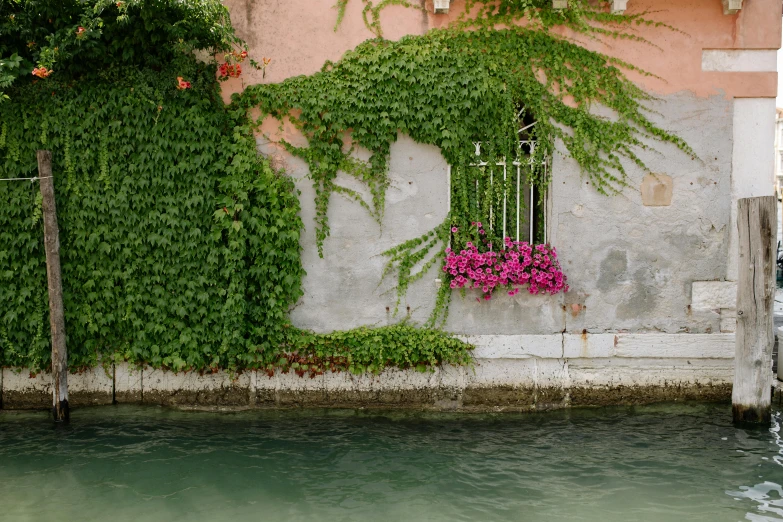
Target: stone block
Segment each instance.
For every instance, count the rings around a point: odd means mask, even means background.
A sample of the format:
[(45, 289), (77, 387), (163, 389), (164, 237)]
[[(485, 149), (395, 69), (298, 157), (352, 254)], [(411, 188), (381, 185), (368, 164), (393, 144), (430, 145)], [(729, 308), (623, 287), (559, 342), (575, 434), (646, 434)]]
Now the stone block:
[(726, 281), (693, 281), (692, 286), (691, 309), (697, 310), (736, 309), (736, 305), (737, 289), (736, 282)]
[(3, 387), (2, 391), (3, 397), (2, 403), (4, 409), (50, 409), (53, 403), (52, 392), (52, 381), (51, 374), (45, 373), (32, 374), (29, 369), (17, 369), (3, 368)]
[(389, 368), (377, 375), (370, 374), (356, 375), (349, 374), (354, 390), (360, 402), (365, 404), (380, 405), (413, 406), (431, 405), (434, 401), (433, 394), (439, 382), (439, 370), (420, 372), (412, 369), (404, 370)]
[(111, 365), (107, 368), (100, 366), (80, 372), (68, 374), (68, 385), (69, 405), (74, 406), (103, 405), (112, 404), (114, 392), (114, 369)]
[(614, 353), (617, 358), (679, 358), (702, 359), (733, 359), (735, 354), (735, 339), (733, 334), (665, 334), (650, 333), (646, 334), (617, 334), (618, 340)]
[(630, 387), (655, 387), (664, 388), (695, 384), (731, 384), (733, 377), (733, 361), (726, 359), (687, 359), (681, 358), (633, 359), (610, 358), (612, 359), (571, 359), (568, 365), (570, 384), (571, 388)]
[(485, 387), (509, 385), (514, 386), (535, 386), (536, 380), (536, 359), (511, 359), (507, 360), (497, 359), (477, 359), (473, 370), (467, 369), (466, 374), (466, 387), (473, 387), (478, 386)]
[(615, 347), (618, 339), (616, 334), (594, 334), (585, 333), (581, 334), (563, 334), (563, 358), (604, 358), (613, 356)]
[(114, 368), (115, 390), (114, 397), (117, 403), (142, 403), (142, 381), (143, 373), (141, 369), (126, 363), (117, 363)]
[(471, 371), (465, 367), (459, 366), (444, 365), (438, 368), (438, 384), (433, 390), (433, 398), (436, 409), (458, 409), (462, 404), (462, 399), (463, 393), (466, 383), (466, 371)]
[(733, 309), (721, 309), (720, 329), (721, 333), (732, 333), (736, 332), (737, 321), (736, 314), (736, 309), (732, 308)]
[(536, 370), (536, 390), (535, 405), (537, 410), (545, 410), (559, 408), (563, 408), (567, 395), (567, 390), (570, 385), (570, 380), (568, 366), (567, 362), (563, 359), (541, 359), (537, 361)]
[(251, 373), (251, 405), (260, 406), (276, 404), (277, 400), (276, 387), (277, 380), (274, 374), (270, 376), (266, 371), (256, 371)]
[(142, 378), (143, 390), (142, 401), (145, 403), (171, 405), (228, 406), (249, 406), (250, 384), (250, 376), (248, 372), (233, 376), (223, 371), (201, 374), (193, 372), (185, 372), (177, 373), (161, 370), (144, 369)]
[(275, 399), (278, 405), (293, 406), (313, 406), (322, 405), (325, 401), (326, 396), (324, 375), (318, 375), (311, 377), (306, 374), (301, 377), (293, 372), (283, 373), (278, 370), (274, 376), (275, 384)]
[(525, 410), (535, 409), (536, 397), (536, 359), (477, 359), (474, 369), (466, 371), (466, 387), (463, 393), (463, 405), (469, 409), (484, 409), (488, 407), (504, 409)]
[(476, 359), (520, 359), (532, 357), (549, 358), (562, 358), (562, 335), (557, 333), (552, 335), (478, 335), (460, 336), (463, 340), (472, 344), (476, 347), (473, 354)]

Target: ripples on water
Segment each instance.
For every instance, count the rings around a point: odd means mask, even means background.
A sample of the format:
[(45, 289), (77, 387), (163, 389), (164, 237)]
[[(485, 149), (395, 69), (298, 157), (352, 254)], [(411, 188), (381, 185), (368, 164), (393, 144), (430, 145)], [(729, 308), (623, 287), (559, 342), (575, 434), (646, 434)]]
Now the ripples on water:
[(182, 412), (152, 407), (103, 407), (74, 410), (70, 427), (54, 427), (45, 414), (0, 414), (0, 521), (247, 521), (406, 521), (670, 521), (783, 520), (783, 447), (777, 422), (772, 430), (733, 429), (728, 405), (695, 405), (578, 410), (522, 415), (468, 415), (338, 411), (249, 412), (226, 414)]

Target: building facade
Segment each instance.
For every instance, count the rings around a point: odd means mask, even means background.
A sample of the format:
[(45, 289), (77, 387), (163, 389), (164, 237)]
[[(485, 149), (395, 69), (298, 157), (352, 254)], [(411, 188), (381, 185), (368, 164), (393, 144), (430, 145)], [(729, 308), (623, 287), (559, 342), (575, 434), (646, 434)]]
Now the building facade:
[[(475, 368), (444, 368), (430, 375), (390, 370), (379, 376), (326, 375), (304, 380), (286, 375), (241, 377), (238, 386), (249, 388), (252, 401), (302, 404), (413, 403), (446, 408), (487, 408), (538, 409), (574, 405), (681, 398), (726, 398), (730, 392), (733, 368), (737, 266), (736, 200), (772, 194), (783, 163), (781, 117), (773, 118), (777, 88), (776, 53), (781, 41), (781, 9), (776, 0), (692, 0), (632, 0), (611, 2), (612, 10), (646, 15), (666, 27), (643, 26), (636, 32), (644, 41), (614, 40), (586, 41), (588, 47), (626, 61), (651, 74), (628, 71), (628, 76), (651, 96), (652, 121), (684, 139), (697, 155), (693, 159), (670, 144), (650, 141), (638, 154), (649, 169), (628, 165), (629, 186), (613, 197), (599, 194), (583, 177), (577, 164), (561, 146), (551, 159), (552, 180), (545, 204), (546, 240), (557, 248), (571, 290), (551, 296), (503, 295), (486, 302), (454, 294), (445, 329), (475, 344)], [(449, 213), (450, 167), (437, 147), (420, 144), (402, 133), (392, 147), (386, 209), (380, 226), (360, 205), (333, 194), (329, 209), (331, 236), (325, 240), (323, 259), (316, 250), (314, 190), (305, 161), (287, 153), (281, 142), (305, 143), (290, 122), (267, 119), (257, 135), (258, 148), (297, 181), (306, 231), (302, 239), (305, 294), (291, 313), (294, 325), (323, 332), (409, 320), (423, 323), (431, 311), (440, 280), (437, 268), (412, 284), (395, 317), (396, 297), (384, 275), (384, 251), (428, 231)], [(364, 1), (347, 1), (342, 21), (336, 28), (337, 11), (331, 1), (293, 0), (227, 0), (232, 20), (254, 57), (272, 57), (269, 67), (227, 80), (222, 91), (226, 100), (253, 83), (274, 83), (314, 73), (373, 35), (363, 20)], [(393, 4), (379, 14), (385, 37), (392, 40), (446, 26), (458, 19), (465, 1), (420, 1), (412, 8)], [(143, 378), (118, 368), (114, 386), (207, 390), (225, 387), (225, 377), (191, 376), (181, 382), (156, 370)], [(339, 173), (337, 182), (369, 198), (368, 188), (349, 176)], [(357, 156), (366, 160), (368, 151), (357, 150)]]

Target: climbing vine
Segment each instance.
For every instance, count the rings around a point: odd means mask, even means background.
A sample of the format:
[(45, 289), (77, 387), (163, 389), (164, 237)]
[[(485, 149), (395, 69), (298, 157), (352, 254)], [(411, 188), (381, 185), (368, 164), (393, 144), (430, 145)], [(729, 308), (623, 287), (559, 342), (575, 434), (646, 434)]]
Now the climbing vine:
[[(302, 293), (299, 203), (292, 180), (258, 155), (251, 125), (243, 109), (222, 104), (218, 77), (236, 75), (247, 53), (227, 26), (209, 29), (224, 22), (225, 8), (216, 0), (107, 2), (64, 2), (60, 11), (54, 2), (14, 2), (17, 44), (29, 67), (27, 75), (15, 79), (0, 110), (0, 178), (33, 178), (37, 173), (35, 150), (42, 148), (52, 150), (70, 366), (75, 369), (113, 360), (176, 370), (254, 369), (291, 371), (312, 375), (328, 370), (379, 371), (388, 366), (427, 368), (440, 363), (465, 364), (471, 346), (439, 331), (417, 329), (405, 324), (318, 335), (292, 326), (287, 314)], [(44, 369), (49, 365), (48, 303), (39, 189), (34, 180), (0, 181), (0, 365)], [(193, 49), (224, 50), (226, 65), (195, 59)], [(45, 40), (61, 54), (50, 55), (27, 44), (28, 35), (53, 35)], [(144, 17), (157, 11), (171, 28)], [(110, 37), (128, 36), (121, 50), (116, 49)], [(84, 68), (96, 47), (106, 54)], [(353, 172), (363, 177), (364, 166), (356, 162)], [(126, 27), (120, 17), (127, 15), (132, 23)], [(353, 163), (346, 159), (343, 167), (351, 171)], [(146, 47), (155, 38), (161, 45)], [(56, 12), (57, 23), (47, 21)]]
[[(481, 142), (483, 166), (519, 159), (525, 183), (543, 194), (550, 179), (545, 166), (560, 141), (598, 192), (612, 194), (626, 186), (626, 164), (645, 167), (635, 151), (650, 140), (669, 142), (692, 155), (687, 143), (651, 123), (645, 103), (652, 98), (623, 75), (637, 67), (579, 45), (574, 38), (637, 38), (632, 27), (657, 24), (641, 15), (616, 15), (583, 0), (571, 0), (567, 10), (554, 11), (549, 0), (467, 0), (465, 13), (450, 27), (392, 42), (381, 39), (380, 12), (391, 4), (417, 7), (406, 0), (364, 0), (363, 20), (376, 36), (313, 75), (248, 88), (226, 108), (219, 99), (217, 78), (238, 76), (248, 50), (232, 31), (225, 7), (217, 0), (95, 1), (17, 0), (0, 5), (0, 50), (3, 84), (11, 99), (0, 106), (0, 177), (33, 177), (36, 147), (54, 150), (61, 237), (66, 319), (73, 366), (90, 366), (105, 358), (174, 369), (256, 368), (314, 374), (329, 370), (378, 371), (390, 365), (421, 368), (444, 362), (466, 363), (470, 346), (435, 330), (418, 330), (406, 324), (319, 335), (292, 327), (286, 315), (301, 294), (299, 205), (291, 180), (257, 156), (252, 132), (265, 116), (291, 121), (309, 141), (305, 147), (284, 143), (289, 151), (307, 161), (316, 191), (316, 241), (320, 253), (329, 234), (328, 205), (334, 192), (360, 203), (380, 224), (384, 212), (390, 150), (399, 133), (439, 147), (452, 169), (452, 208), (445, 221), (427, 233), (388, 250), (385, 275), (396, 274), (398, 296), (449, 254), (466, 257), (472, 271), (491, 249), (506, 244), (498, 205), (511, 191), (510, 181), (492, 180), (492, 168), (477, 167), (476, 142)], [(44, 368), (48, 360), (47, 305), (39, 200), (34, 183), (0, 184), (0, 364)], [(529, 280), (536, 262), (553, 267), (551, 289), (566, 288), (557, 275), (554, 251), (515, 242), (494, 277), (514, 272), (513, 281)], [(440, 285), (431, 324), (447, 314), (452, 284)], [(335, 182), (339, 170), (360, 180), (369, 187), (370, 198)], [(225, 65), (196, 60), (195, 51), (224, 54)], [(372, 152), (366, 163), (354, 157), (357, 146)], [(349, 0), (337, 0), (338, 24)], [(520, 146), (520, 128), (536, 147)], [(261, 108), (261, 119), (249, 120), (253, 108)], [(597, 116), (596, 107), (607, 109), (611, 117)]]
[[(502, 217), (500, 212), (491, 213), (511, 190), (510, 183), (490, 182), (492, 168), (470, 168), (477, 159), (475, 142), (481, 142), (483, 164), (491, 165), (509, 158), (523, 158), (524, 182), (544, 194), (550, 179), (545, 166), (559, 140), (598, 192), (612, 195), (627, 185), (627, 162), (645, 168), (636, 151), (650, 140), (673, 143), (686, 154), (694, 153), (683, 140), (652, 123), (645, 104), (653, 98), (625, 77), (623, 70), (641, 71), (633, 65), (586, 48), (553, 29), (561, 26), (575, 36), (643, 39), (631, 31), (638, 25), (661, 25), (640, 15), (610, 14), (602, 7), (580, 0), (570, 1), (568, 10), (553, 11), (550, 0), (470, 0), (452, 27), (433, 30), (421, 36), (407, 36), (395, 42), (375, 38), (346, 53), (338, 62), (329, 62), (316, 74), (291, 78), (279, 84), (250, 86), (233, 101), (241, 109), (261, 108), (261, 116), (291, 121), (306, 137), (309, 145), (301, 147), (282, 142), (291, 153), (307, 161), (316, 193), (316, 239), (320, 255), (329, 230), (327, 211), (331, 193), (342, 193), (360, 202), (377, 220), (383, 214), (390, 148), (400, 132), (420, 143), (437, 145), (452, 168), (452, 209), (446, 221), (431, 231), (385, 252), (389, 262), (384, 276), (396, 272), (398, 296), (403, 296), (410, 284), (444, 259), (448, 243), (455, 249), (464, 247), (476, 222), (490, 223), (482, 249), (505, 244), (500, 227), (491, 225)], [(337, 172), (341, 170), (367, 183), (373, 199), (366, 202), (359, 194), (336, 183)], [(380, 37), (379, 11), (394, 2), (364, 0), (365, 23)], [(431, 320), (445, 317), (450, 296), (449, 285), (442, 285)], [(372, 154), (364, 166), (351, 156), (357, 146), (368, 149)], [(536, 142), (535, 148), (520, 146), (519, 128), (527, 128), (524, 140)], [(337, 4), (339, 23), (348, 2), (340, 0)], [(596, 114), (597, 106), (609, 110), (610, 118)]]
[[(380, 15), (383, 9), (392, 5), (399, 5), (405, 7), (423, 9), (422, 7), (414, 5), (410, 0), (377, 0), (377, 2), (372, 0), (362, 0), (363, 4), (362, 17), (365, 25), (377, 38), (382, 38), (382, 28), (380, 20)], [(338, 13), (335, 25), (335, 31), (338, 29), (344, 17), (349, 0), (337, 0), (335, 7)]]
[[(44, 147), (53, 151), (70, 367), (79, 368), (110, 360), (181, 370), (261, 368), (315, 375), (326, 370), (379, 371), (388, 366), (428, 368), (441, 363), (465, 364), (471, 346), (443, 333), (402, 324), (321, 335), (292, 327), (287, 312), (301, 295), (301, 279), (299, 202), (290, 178), (271, 169), (267, 161), (256, 153), (255, 141), (243, 111), (225, 110), (215, 80), (215, 66), (193, 62), (162, 71), (127, 69), (106, 71), (88, 81), (48, 81), (12, 89), (10, 101), (0, 106), (0, 179), (36, 176), (35, 150)], [(38, 186), (30, 181), (0, 182), (0, 365), (45, 368), (49, 359), (49, 345), (46, 270)], [(181, 88), (177, 76), (189, 78), (190, 87)]]

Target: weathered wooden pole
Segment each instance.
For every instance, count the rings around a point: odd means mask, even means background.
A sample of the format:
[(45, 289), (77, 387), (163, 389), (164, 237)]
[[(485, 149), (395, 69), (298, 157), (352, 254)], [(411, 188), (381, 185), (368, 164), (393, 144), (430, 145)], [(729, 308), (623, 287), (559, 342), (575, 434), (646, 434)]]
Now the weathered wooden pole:
[(59, 253), (59, 231), (57, 221), (52, 168), (52, 156), (50, 151), (40, 150), (37, 153), (40, 189), (42, 197), (42, 207), (47, 271), (52, 349), (53, 403), (53, 415), (56, 422), (69, 422), (68, 388), (67, 381), (68, 371), (61, 273)]
[(771, 419), (771, 368), (773, 341), (773, 307), (775, 288), (775, 243), (777, 222), (776, 215), (777, 211), (775, 195), (739, 199), (737, 215), (739, 255), (738, 259), (737, 312), (735, 369), (732, 399), (733, 421), (739, 423), (769, 424)]

